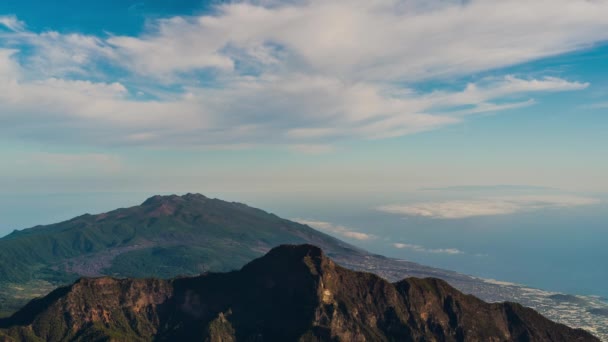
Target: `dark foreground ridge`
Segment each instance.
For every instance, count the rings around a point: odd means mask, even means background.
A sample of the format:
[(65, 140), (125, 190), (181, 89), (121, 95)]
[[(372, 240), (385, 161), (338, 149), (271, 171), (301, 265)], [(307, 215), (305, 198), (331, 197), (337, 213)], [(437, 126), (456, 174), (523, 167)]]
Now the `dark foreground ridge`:
[(313, 245), (283, 245), (244, 266), (241, 270), (227, 273), (210, 273), (195, 277), (170, 280), (146, 279), (83, 278), (70, 286), (61, 288), (42, 298), (33, 301), (11, 317), (0, 322), (0, 341), (284, 341), (600, 341), (584, 331), (572, 329), (548, 320), (533, 310), (514, 303), (488, 304), (472, 296), (462, 294), (442, 280), (410, 278), (392, 284), (376, 275), (348, 270), (337, 265)]

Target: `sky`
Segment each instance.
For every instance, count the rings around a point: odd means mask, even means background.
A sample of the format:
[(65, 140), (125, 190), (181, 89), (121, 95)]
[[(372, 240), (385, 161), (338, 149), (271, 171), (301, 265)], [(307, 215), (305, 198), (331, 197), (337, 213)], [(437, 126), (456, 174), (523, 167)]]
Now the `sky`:
[(141, 203), (150, 195), (193, 192), (249, 204), (306, 224), (373, 252), (466, 273), (557, 290), (605, 295), (608, 187), (608, 0), (212, 0), (138, 0), (76, 1), (0, 0), (0, 237), (14, 230), (61, 221), (85, 213), (98, 213)]
[(364, 0), (146, 1), (116, 0), (86, 2), (71, 0), (59, 1), (7, 0), (0, 2), (0, 190), (3, 195), (57, 193), (126, 192), (217, 192), (313, 194), (385, 193), (430, 188), (513, 185), (560, 189), (558, 194), (531, 193), (514, 199), (498, 192), (490, 202), (465, 197), (413, 204), (385, 203), (383, 211), (429, 217), (459, 217), (475, 214), (505, 214), (527, 206), (578, 206), (596, 203), (596, 194), (608, 192), (608, 1), (566, 0), (510, 1)]

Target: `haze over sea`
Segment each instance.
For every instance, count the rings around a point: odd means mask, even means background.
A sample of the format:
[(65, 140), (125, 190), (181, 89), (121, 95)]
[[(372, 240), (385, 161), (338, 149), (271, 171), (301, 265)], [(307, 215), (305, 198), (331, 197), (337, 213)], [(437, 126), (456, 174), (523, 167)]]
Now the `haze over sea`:
[[(518, 283), (537, 288), (559, 292), (608, 297), (608, 269), (605, 262), (608, 258), (608, 198), (605, 194), (567, 195), (548, 189), (533, 189), (513, 187), (469, 188), (425, 189), (416, 192), (374, 194), (354, 193), (320, 197), (312, 194), (256, 193), (202, 193), (210, 197), (241, 202), (272, 212), (282, 217), (301, 221), (355, 245), (377, 253), (485, 278)], [(151, 193), (15, 194), (0, 194), (0, 235), (4, 236), (13, 230), (61, 221), (85, 213), (100, 213), (117, 208), (141, 204)], [(455, 205), (466, 206), (466, 211), (456, 212)], [(480, 203), (490, 203), (489, 207), (474, 208)], [(485, 210), (483, 216), (469, 216), (480, 211)], [(419, 214), (422, 209), (426, 210), (424, 215)]]

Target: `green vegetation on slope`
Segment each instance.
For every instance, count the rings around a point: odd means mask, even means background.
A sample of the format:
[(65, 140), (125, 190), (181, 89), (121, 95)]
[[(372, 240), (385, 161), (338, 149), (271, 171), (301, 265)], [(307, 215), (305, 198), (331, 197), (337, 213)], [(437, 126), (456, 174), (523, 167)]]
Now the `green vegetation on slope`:
[(178, 275), (192, 275), (199, 274), (210, 271), (227, 271), (237, 269), (242, 265), (242, 260), (250, 260), (256, 257), (257, 253), (248, 249), (234, 251), (231, 257), (227, 258), (223, 251), (218, 251), (208, 247), (188, 246), (171, 246), (169, 247), (156, 247), (124, 253), (116, 257), (112, 262), (112, 266), (106, 269), (106, 273), (110, 275), (122, 277), (135, 277), (139, 278), (148, 277), (152, 275), (163, 278), (168, 278)]

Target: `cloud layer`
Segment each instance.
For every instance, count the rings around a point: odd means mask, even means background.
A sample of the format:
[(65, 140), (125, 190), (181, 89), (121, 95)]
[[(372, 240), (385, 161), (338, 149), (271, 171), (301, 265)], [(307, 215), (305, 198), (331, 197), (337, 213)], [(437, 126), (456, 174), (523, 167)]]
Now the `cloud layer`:
[(393, 247), (400, 249), (406, 249), (418, 252), (437, 254), (443, 254), (454, 255), (465, 254), (464, 252), (458, 249), (454, 248), (450, 248), (430, 249), (420, 245), (403, 243), (393, 243)]
[(463, 2), (459, 1), (339, 0), (307, 0), (301, 1), (269, 1), (233, 2), (218, 7), (215, 14), (193, 18), (174, 18), (157, 21), (153, 31), (141, 37), (111, 37), (107, 43), (115, 47), (122, 62), (132, 65), (139, 73), (164, 77), (193, 69), (210, 68), (239, 71), (242, 63), (255, 71), (291, 68), (318, 74), (334, 75), (343, 80), (415, 80), (442, 75), (464, 74), (519, 63), (532, 59), (574, 50), (608, 38), (606, 17), (608, 5), (605, 1), (562, 0), (516, 1), (482, 0)]
[(294, 219), (294, 221), (303, 224), (307, 225), (313, 228), (321, 230), (329, 233), (338, 235), (340, 236), (362, 241), (374, 239), (376, 237), (370, 234), (354, 231), (347, 227), (340, 225), (336, 225), (332, 223), (328, 222), (312, 220), (298, 219)]
[(418, 216), (441, 219), (458, 219), (470, 217), (500, 215), (512, 214), (520, 212), (525, 212), (543, 209), (572, 207), (579, 206), (592, 205), (600, 203), (599, 199), (575, 196), (515, 196), (513, 197), (499, 197), (469, 200), (455, 200), (417, 203), (400, 205), (400, 204), (382, 206), (377, 208), (380, 211), (395, 214), (414, 216)]
[(232, 2), (215, 7), (212, 13), (196, 17), (174, 17), (151, 21), (148, 29), (139, 36), (112, 35), (100, 37), (76, 33), (32, 32), (15, 16), (0, 17), (0, 42), (0, 119), (3, 123), (0, 133), (13, 138), (99, 145), (225, 146), (280, 145), (299, 151), (331, 150), (330, 144), (345, 139), (380, 139), (431, 130), (462, 122), (469, 115), (534, 105), (533, 93), (582, 90), (590, 84), (549, 76), (506, 75), (482, 78), (461, 86), (420, 91), (414, 85), (432, 79), (458, 77), (584, 48), (608, 39), (608, 1), (561, 0), (517, 1), (421, 1), (306, 0), (302, 1), (256, 1)]

